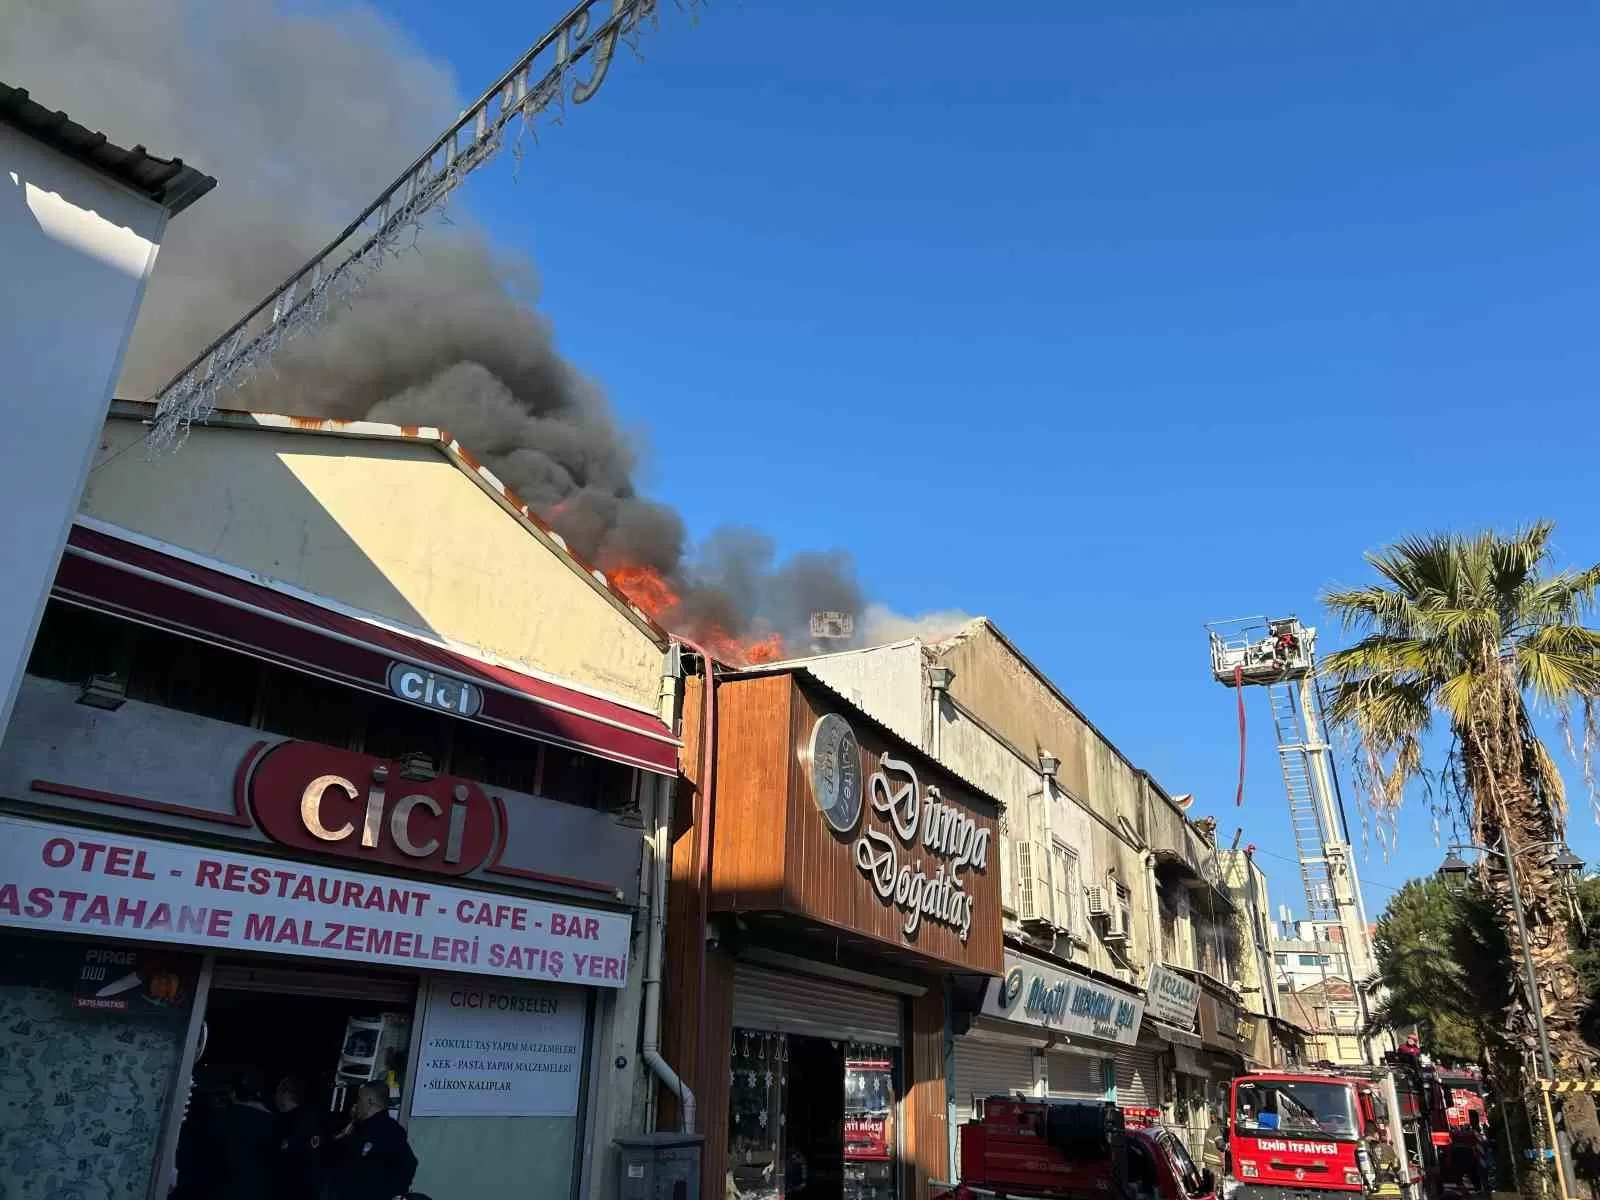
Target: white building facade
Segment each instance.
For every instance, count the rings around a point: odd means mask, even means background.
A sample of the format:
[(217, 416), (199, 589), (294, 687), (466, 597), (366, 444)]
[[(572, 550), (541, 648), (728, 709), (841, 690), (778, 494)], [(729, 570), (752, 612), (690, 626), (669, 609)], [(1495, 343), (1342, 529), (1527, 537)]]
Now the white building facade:
[(0, 401), (7, 436), (0, 448), (0, 536), (7, 549), (7, 569), (0, 585), (0, 731), (5, 726), (82, 490), (167, 221), (215, 185), (214, 180), (183, 164), (121, 147), (34, 102), (24, 90), (0, 83), (0, 183), (7, 197), (0, 219), (0, 256), (6, 283), (0, 294), (0, 363), (5, 374)]

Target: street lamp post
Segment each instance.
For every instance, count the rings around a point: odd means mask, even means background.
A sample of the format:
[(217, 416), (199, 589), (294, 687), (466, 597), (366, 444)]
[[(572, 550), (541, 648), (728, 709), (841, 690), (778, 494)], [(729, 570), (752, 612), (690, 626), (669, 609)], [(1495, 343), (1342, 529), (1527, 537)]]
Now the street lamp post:
[[(1555, 1080), (1555, 1071), (1525, 917), (1516, 867), (1516, 852), (1511, 845), (1509, 831), (1501, 828), (1500, 847), (1450, 845), (1446, 859), (1439, 869), (1439, 875), (1451, 892), (1460, 893), (1472, 868), (1458, 855), (1457, 850), (1468, 849), (1494, 854), (1505, 862), (1524, 973), (1538, 1046), (1540, 1075), (1547, 1081)], [(1563, 1197), (1571, 1195), (1570, 1181), (1574, 1180), (1569, 1140), (1556, 1123), (1547, 1088), (1541, 1084), (1543, 1105), (1555, 1148), (1560, 1190)], [(1536, 843), (1523, 847), (1523, 851), (1559, 847), (1552, 865), (1567, 879), (1580, 872), (1585, 864), (1560, 841)]]

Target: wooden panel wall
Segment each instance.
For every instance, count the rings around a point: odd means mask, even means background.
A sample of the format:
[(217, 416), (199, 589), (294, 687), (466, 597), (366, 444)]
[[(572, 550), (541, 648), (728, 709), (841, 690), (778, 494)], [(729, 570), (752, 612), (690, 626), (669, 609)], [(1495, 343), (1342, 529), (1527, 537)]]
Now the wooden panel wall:
[(787, 674), (722, 682), (718, 687), (717, 739), (718, 743), (715, 836), (712, 871), (712, 908), (716, 911), (781, 911), (784, 907), (785, 819), (795, 765), (789, 735), (794, 690)]
[(945, 1071), (945, 1002), (942, 987), (936, 985), (910, 1003), (909, 1043), (905, 1057), (908, 1081), (903, 1108), (906, 1115), (906, 1134), (903, 1144), (909, 1200), (927, 1200), (931, 1193), (930, 1180), (950, 1180), (948, 1157), (948, 1116)]
[(725, 954), (713, 951), (708, 957), (706, 1026), (707, 1036), (706, 1075), (695, 1095), (699, 1109), (698, 1131), (705, 1135), (701, 1200), (724, 1200), (728, 1150), (733, 998), (733, 959)]
[[(999, 974), (1003, 960), (1003, 930), (1000, 906), (1000, 840), (995, 806), (919, 753), (851, 712), (819, 687), (796, 687), (790, 713), (790, 791), (785, 878), (788, 911), (875, 938), (966, 969)], [(914, 765), (920, 786), (937, 785), (945, 802), (960, 805), (989, 836), (987, 867), (980, 872), (968, 867), (961, 875), (963, 890), (974, 898), (972, 921), (965, 944), (954, 928), (923, 916), (914, 933), (904, 934), (905, 911), (881, 901), (855, 858), (854, 845), (862, 829), (871, 826), (893, 834), (887, 821), (864, 802), (860, 825), (848, 835), (839, 835), (820, 816), (799, 750), (807, 745), (814, 722), (826, 712), (843, 710), (860, 742), (864, 788), (885, 753)], [(929, 851), (919, 842), (909, 847), (895, 838), (898, 865), (918, 865), (931, 877), (948, 861)]]

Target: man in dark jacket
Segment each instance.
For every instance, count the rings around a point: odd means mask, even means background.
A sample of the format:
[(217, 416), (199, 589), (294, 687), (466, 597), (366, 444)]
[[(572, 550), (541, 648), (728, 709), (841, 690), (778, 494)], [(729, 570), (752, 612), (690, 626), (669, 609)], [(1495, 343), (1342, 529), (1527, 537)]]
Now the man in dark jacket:
[(274, 1095), (274, 1102), (278, 1115), (278, 1140), (272, 1175), (272, 1194), (275, 1200), (321, 1200), (322, 1168), (323, 1114), (306, 1103), (307, 1089), (304, 1080), (297, 1076), (287, 1076), (280, 1081)]
[(273, 1116), (262, 1102), (263, 1085), (259, 1071), (247, 1068), (236, 1073), (231, 1082), (229, 1103), (216, 1114), (209, 1151), (212, 1157), (209, 1195), (217, 1200), (267, 1200), (267, 1174), (270, 1169), (274, 1144)]
[(331, 1154), (331, 1192), (339, 1200), (394, 1200), (408, 1192), (415, 1174), (417, 1161), (407, 1141), (405, 1131), (388, 1112), (388, 1088), (383, 1082), (367, 1082), (359, 1087), (355, 1098), (352, 1123), (335, 1140)]

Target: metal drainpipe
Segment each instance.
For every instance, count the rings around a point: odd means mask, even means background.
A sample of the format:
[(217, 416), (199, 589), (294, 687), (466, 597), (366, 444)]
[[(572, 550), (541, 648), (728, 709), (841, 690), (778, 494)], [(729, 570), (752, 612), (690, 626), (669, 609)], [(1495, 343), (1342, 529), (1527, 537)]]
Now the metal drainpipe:
[(928, 670), (928, 685), (931, 696), (931, 718), (928, 744), (930, 756), (937, 760), (941, 760), (942, 744), (942, 724), (943, 706), (954, 676), (953, 669), (943, 666), (930, 666)]
[[(669, 868), (670, 834), (675, 795), (675, 780), (659, 776), (652, 807), (650, 894), (650, 927), (647, 942), (643, 1005), (644, 1010), (641, 1057), (651, 1072), (679, 1100), (682, 1132), (694, 1133), (697, 1103), (692, 1090), (663, 1057), (659, 1049), (665, 925), (665, 905)], [(682, 672), (680, 655), (675, 645), (670, 652), (670, 665), (662, 680), (662, 707), (675, 718)], [(654, 1128), (654, 1101), (652, 1096), (650, 1126)]]
[[(945, 1103), (947, 1122), (947, 1175), (952, 1179), (958, 1178), (955, 1081), (954, 1076), (954, 1050), (952, 994), (947, 982), (944, 989), (944, 1021), (945, 1029), (943, 1061), (945, 1076)], [(928, 669), (928, 682), (931, 704), (931, 716), (928, 738), (928, 749), (931, 757), (942, 762), (942, 713), (944, 701), (954, 674), (952, 668), (931, 665)]]
[(945, 1037), (943, 1060), (945, 1076), (945, 1093), (947, 1124), (947, 1168), (945, 1174), (952, 1181), (960, 1178), (958, 1158), (958, 1133), (956, 1121), (955, 1058), (955, 1043), (953, 1034), (954, 1000), (953, 992), (947, 980), (944, 987)]
[[(1147, 911), (1146, 932), (1149, 942), (1147, 958), (1151, 964), (1164, 962), (1159, 887), (1157, 876), (1157, 857), (1152, 850), (1146, 849), (1141, 856), (1145, 885), (1146, 897), (1145, 906)], [(1193, 922), (1191, 909), (1190, 933), (1193, 942)], [(1174, 946), (1175, 955), (1179, 947)]]
[(655, 825), (652, 835), (654, 858), (650, 880), (651, 890), (650, 900), (651, 912), (644, 984), (644, 1013), (641, 1057), (656, 1078), (679, 1099), (682, 1132), (695, 1132), (696, 1100), (691, 1089), (666, 1061), (659, 1051), (662, 983), (662, 962), (664, 955), (665, 910), (669, 838), (674, 804), (674, 781), (660, 776), (654, 806)]

